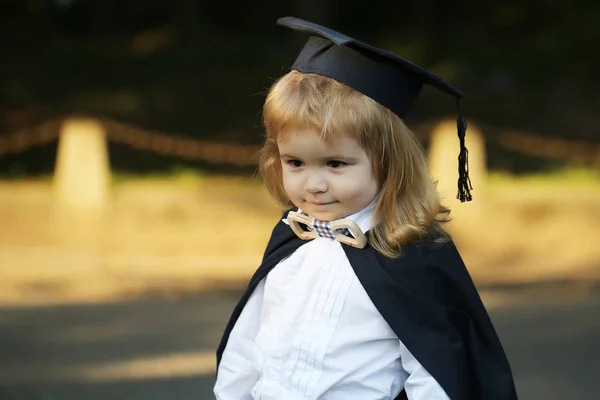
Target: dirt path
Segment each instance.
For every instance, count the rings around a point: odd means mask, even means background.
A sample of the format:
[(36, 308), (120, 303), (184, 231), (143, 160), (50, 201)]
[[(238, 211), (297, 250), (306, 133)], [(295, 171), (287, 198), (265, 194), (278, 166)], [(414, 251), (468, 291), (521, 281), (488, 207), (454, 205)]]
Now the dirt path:
[[(53, 400), (107, 399), (124, 400), (211, 399), (214, 373), (214, 351), (230, 312), (237, 299), (238, 293), (215, 292), (178, 300), (152, 299), (99, 304), (77, 304), (41, 307), (0, 307), (0, 398), (16, 400), (36, 399)], [(521, 398), (530, 400), (595, 399), (600, 388), (597, 378), (600, 355), (600, 292), (597, 296), (575, 299), (562, 303), (550, 302), (547, 297), (534, 300), (523, 297), (521, 303), (493, 309), (492, 316), (511, 362)]]

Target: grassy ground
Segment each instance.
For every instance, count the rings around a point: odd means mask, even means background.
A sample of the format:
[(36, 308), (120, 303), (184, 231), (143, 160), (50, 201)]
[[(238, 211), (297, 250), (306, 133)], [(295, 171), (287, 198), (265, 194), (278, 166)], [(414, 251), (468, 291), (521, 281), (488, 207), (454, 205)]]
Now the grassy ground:
[[(272, 228), (281, 212), (271, 201), (259, 182), (246, 178), (216, 177), (182, 173), (175, 176), (143, 178), (119, 176), (112, 184), (110, 205), (101, 213), (65, 211), (54, 205), (51, 180), (17, 181), (0, 181), (0, 301), (7, 303), (31, 303), (54, 301), (92, 301), (144, 295), (151, 293), (176, 296), (216, 286), (238, 286), (246, 280), (258, 264)], [(477, 203), (457, 205), (455, 221), (449, 227), (476, 282), (481, 285), (559, 280), (583, 281), (600, 278), (600, 179), (593, 173), (570, 172), (560, 175), (517, 178), (493, 175), (478, 193)]]

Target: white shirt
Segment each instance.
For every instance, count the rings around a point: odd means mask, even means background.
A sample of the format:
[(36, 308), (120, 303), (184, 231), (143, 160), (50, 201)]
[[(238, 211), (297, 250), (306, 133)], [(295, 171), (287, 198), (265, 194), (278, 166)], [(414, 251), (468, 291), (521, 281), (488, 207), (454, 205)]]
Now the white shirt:
[[(397, 337), (373, 304), (357, 278), (339, 242), (326, 238), (317, 238), (301, 246), (289, 257), (281, 261), (257, 287), (250, 297), (231, 333), (219, 367), (214, 392), (218, 400), (295, 400), (316, 399), (337, 400), (358, 399), (365, 400), (394, 399), (404, 387), (410, 400), (448, 400), (448, 396), (437, 382), (415, 358)], [(365, 232), (370, 229), (374, 203), (361, 211), (346, 218), (356, 223)]]

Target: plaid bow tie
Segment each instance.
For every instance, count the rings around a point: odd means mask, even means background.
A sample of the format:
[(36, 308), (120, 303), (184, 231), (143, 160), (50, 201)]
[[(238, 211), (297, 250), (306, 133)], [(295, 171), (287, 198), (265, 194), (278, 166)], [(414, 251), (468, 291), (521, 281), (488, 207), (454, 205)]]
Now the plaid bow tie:
[[(348, 220), (324, 221), (319, 221), (305, 214), (293, 211), (289, 211), (287, 220), (291, 228), (298, 237), (304, 240), (309, 240), (317, 237), (330, 238), (357, 248), (365, 248), (367, 240), (359, 226), (353, 222)], [(303, 229), (300, 224), (305, 225), (308, 231)]]
[[(335, 239), (335, 236), (334, 232), (331, 228), (333, 221), (320, 221), (313, 218), (312, 226), (319, 237), (326, 238)], [(344, 235), (350, 236), (351, 234), (348, 228), (341, 228), (337, 231)]]

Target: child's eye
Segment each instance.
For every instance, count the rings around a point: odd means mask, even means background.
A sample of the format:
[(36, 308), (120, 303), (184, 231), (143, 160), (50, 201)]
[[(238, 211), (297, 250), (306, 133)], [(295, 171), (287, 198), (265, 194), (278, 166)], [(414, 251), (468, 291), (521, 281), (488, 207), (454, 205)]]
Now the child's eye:
[(289, 160), (288, 159), (287, 164), (294, 168), (297, 168), (302, 167), (303, 163), (299, 160)]
[(328, 166), (335, 169), (340, 168), (347, 165), (347, 163), (337, 160), (331, 160), (327, 162), (327, 164)]

